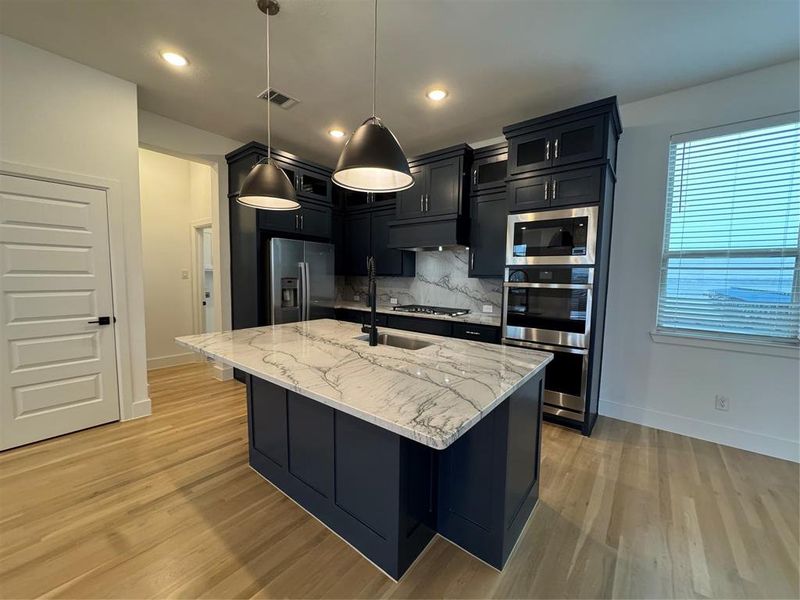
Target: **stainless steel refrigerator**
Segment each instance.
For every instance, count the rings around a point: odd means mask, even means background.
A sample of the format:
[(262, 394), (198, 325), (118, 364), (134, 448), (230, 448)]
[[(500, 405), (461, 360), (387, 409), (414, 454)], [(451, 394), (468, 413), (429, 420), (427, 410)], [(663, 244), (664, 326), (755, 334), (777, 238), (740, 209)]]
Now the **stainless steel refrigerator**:
[(268, 309), (271, 324), (277, 324), (334, 317), (335, 288), (334, 273), (334, 246), (330, 244), (288, 239), (272, 238), (269, 242), (269, 277), (270, 305)]

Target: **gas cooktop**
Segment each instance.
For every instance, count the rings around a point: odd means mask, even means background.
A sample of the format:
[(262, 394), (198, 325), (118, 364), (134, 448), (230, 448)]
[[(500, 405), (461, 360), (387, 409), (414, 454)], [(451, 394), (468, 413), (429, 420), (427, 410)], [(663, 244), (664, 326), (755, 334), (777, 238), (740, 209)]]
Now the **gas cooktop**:
[(394, 311), (429, 314), (434, 315), (457, 316), (467, 314), (471, 311), (468, 309), (454, 308), (430, 306), (426, 305), (402, 305), (393, 307)]

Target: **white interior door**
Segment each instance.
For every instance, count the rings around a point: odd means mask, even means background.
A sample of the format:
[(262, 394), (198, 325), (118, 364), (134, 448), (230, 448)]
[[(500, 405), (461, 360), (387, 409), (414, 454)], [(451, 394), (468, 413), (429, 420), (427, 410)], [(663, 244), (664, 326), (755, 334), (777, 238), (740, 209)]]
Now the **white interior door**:
[[(119, 419), (106, 196), (104, 191), (7, 175), (0, 176), (0, 362), (0, 450), (13, 447)], [(110, 317), (110, 325), (96, 323), (99, 317)]]

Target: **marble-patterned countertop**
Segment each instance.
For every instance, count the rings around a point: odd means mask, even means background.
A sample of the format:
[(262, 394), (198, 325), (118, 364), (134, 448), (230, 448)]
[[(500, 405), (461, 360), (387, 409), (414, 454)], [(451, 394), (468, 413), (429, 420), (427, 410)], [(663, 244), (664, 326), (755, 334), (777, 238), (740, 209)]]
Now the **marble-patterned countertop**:
[(414, 351), (383, 345), (371, 348), (356, 324), (328, 319), (310, 321), (175, 338), (178, 344), (406, 437), (436, 449), (445, 449), (553, 359), (552, 354), (526, 349), (380, 328), (383, 332), (432, 341), (430, 346)]
[[(378, 304), (376, 312), (419, 318), (424, 318), (484, 325), (497, 326), (501, 326), (501, 315), (492, 313), (481, 313), (471, 312), (464, 315), (454, 316), (407, 312), (393, 310), (394, 305)], [(363, 302), (347, 301), (337, 301), (334, 308), (340, 308), (364, 311), (368, 312), (370, 309)]]

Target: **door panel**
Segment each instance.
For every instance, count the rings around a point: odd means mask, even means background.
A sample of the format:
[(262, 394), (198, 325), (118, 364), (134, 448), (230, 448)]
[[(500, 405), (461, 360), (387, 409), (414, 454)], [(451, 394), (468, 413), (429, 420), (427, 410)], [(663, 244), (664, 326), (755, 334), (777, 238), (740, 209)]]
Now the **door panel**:
[(461, 171), (460, 160), (456, 158), (435, 162), (427, 166), (427, 198), (425, 215), (457, 214), (459, 210)]
[(300, 230), (304, 235), (322, 238), (330, 239), (331, 235), (331, 230), (332, 212), (330, 208), (322, 207), (309, 204), (303, 204), (299, 212), (301, 218), (300, 223)]
[(507, 216), (508, 212), (505, 192), (474, 197), (472, 202), (471, 223), (471, 235), (469, 255), (469, 277), (502, 277), (504, 273), (505, 259)]
[(344, 266), (346, 275), (367, 275), (366, 260), (371, 251), (371, 242), (370, 238), (371, 228), (371, 216), (368, 212), (359, 214), (346, 216), (344, 227)]
[(510, 211), (518, 211), (526, 209), (548, 207), (550, 202), (546, 186), (549, 186), (549, 178), (545, 176), (541, 176), (509, 181), (507, 185), (508, 206)]
[(423, 166), (421, 167), (414, 167), (409, 170), (414, 179), (414, 185), (410, 188), (399, 192), (396, 209), (398, 218), (412, 218), (422, 216), (423, 212), (423, 204), (422, 199), (426, 191), (427, 184), (426, 182), (427, 168)]
[(551, 181), (551, 206), (583, 205), (601, 202), (601, 188), (603, 180), (603, 167), (585, 169), (571, 170), (566, 172), (554, 174)]
[(332, 245), (328, 244), (312, 242), (305, 242), (305, 258), (309, 288), (308, 294), (309, 298), (309, 319), (334, 318), (335, 289), (334, 270), (334, 250)]
[(588, 160), (600, 158), (603, 154), (603, 132), (604, 116), (598, 116), (558, 127), (553, 132), (553, 166), (558, 166)]
[(389, 223), (395, 219), (394, 211), (389, 210), (377, 211), (372, 213), (371, 233), (372, 241), (372, 254), (375, 258), (376, 266), (376, 275), (383, 276), (398, 276), (402, 274), (402, 263), (403, 259), (402, 252), (403, 251), (387, 247), (387, 243), (389, 234)]
[(552, 150), (551, 145), (551, 130), (544, 130), (527, 134), (511, 139), (509, 143), (508, 171), (509, 175), (551, 167)]
[(0, 307), (0, 397), (0, 449), (13, 447), (119, 419), (114, 325), (89, 324), (100, 316), (113, 317), (106, 197), (105, 191), (4, 175), (0, 179)]

